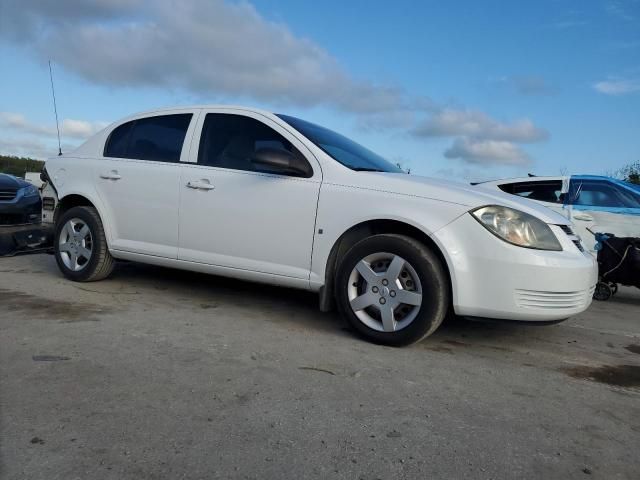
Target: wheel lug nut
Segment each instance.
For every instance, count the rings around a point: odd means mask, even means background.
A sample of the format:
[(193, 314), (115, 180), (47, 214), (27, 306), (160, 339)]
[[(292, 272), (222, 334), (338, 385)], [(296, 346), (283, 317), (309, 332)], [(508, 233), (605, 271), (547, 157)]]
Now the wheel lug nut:
[(373, 286), (372, 289), (373, 293), (378, 293), (379, 290), (377, 286)]
[(395, 297), (396, 296), (396, 292), (393, 290), (392, 289), (389, 293), (389, 294), (391, 297)]
[(386, 299), (383, 297), (379, 299), (379, 303), (381, 304), (385, 304), (386, 303)]
[(383, 278), (382, 283), (385, 287), (386, 286), (388, 285), (388, 280), (384, 279)]

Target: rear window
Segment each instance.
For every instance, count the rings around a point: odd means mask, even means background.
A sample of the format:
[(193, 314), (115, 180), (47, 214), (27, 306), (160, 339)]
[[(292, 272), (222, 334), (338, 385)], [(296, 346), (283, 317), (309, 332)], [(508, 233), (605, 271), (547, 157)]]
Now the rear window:
[(109, 137), (105, 145), (104, 157), (112, 157), (168, 162), (178, 162), (179, 160), (187, 130), (193, 114), (188, 113), (141, 118), (124, 124), (116, 128)]
[(563, 203), (564, 196), (561, 192), (562, 188), (562, 180), (551, 180), (547, 181), (522, 182), (503, 184), (498, 187), (505, 192), (533, 200), (551, 203)]

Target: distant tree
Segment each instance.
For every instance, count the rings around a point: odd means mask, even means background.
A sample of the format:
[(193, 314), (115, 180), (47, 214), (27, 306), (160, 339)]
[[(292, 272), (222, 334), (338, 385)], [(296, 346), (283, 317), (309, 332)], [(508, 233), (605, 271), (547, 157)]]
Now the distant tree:
[(636, 161), (626, 165), (612, 172), (608, 172), (609, 176), (632, 183), (636, 184), (640, 184), (640, 161)]
[(0, 173), (5, 173), (24, 178), (26, 172), (39, 172), (43, 169), (44, 162), (30, 158), (24, 157), (10, 156), (0, 155)]

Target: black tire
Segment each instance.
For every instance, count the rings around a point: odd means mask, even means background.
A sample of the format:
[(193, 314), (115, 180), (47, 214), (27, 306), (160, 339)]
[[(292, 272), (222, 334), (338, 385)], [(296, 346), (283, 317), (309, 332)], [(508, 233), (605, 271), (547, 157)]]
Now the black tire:
[(613, 293), (611, 287), (606, 283), (602, 282), (598, 282), (594, 291), (593, 298), (598, 301), (606, 301), (610, 299)]
[[(343, 257), (337, 270), (335, 281), (335, 295), (338, 308), (341, 314), (354, 330), (369, 341), (392, 346), (404, 346), (419, 341), (433, 333), (441, 324), (447, 313), (450, 302), (450, 284), (444, 267), (436, 254), (419, 241), (406, 236), (395, 234), (380, 234), (363, 239), (352, 247)], [(348, 291), (352, 272), (358, 262), (368, 256), (380, 252), (384, 252), (399, 256), (408, 262), (417, 274), (422, 286), (422, 300), (416, 317), (405, 327), (392, 332), (375, 330), (361, 321), (351, 308)]]
[[(94, 207), (79, 206), (71, 208), (62, 214), (56, 222), (54, 241), (54, 251), (56, 260), (59, 268), (65, 277), (71, 280), (79, 282), (90, 282), (102, 280), (110, 275), (114, 268), (115, 264), (115, 260), (111, 255), (108, 250), (104, 229), (100, 218)], [(60, 239), (63, 234), (63, 230), (68, 221), (75, 218), (80, 219), (88, 226), (91, 234), (92, 243), (91, 248), (91, 256), (81, 270), (75, 271), (65, 265), (60, 249)]]

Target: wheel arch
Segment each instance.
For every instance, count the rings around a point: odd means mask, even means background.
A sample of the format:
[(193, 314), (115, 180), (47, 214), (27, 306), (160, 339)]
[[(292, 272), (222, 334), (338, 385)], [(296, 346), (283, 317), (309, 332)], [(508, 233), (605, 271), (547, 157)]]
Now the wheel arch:
[(331, 249), (326, 264), (324, 278), (324, 284), (320, 289), (320, 311), (331, 311), (334, 307), (334, 284), (337, 267), (347, 251), (354, 245), (363, 239), (376, 234), (398, 234), (407, 236), (420, 242), (436, 254), (441, 262), (449, 282), (453, 299), (454, 285), (450, 264), (441, 246), (428, 234), (414, 225), (400, 220), (390, 219), (374, 219), (361, 222), (349, 228), (336, 240)]
[(110, 239), (111, 239), (109, 226), (104, 220), (105, 218), (102, 211), (101, 205), (93, 199), (90, 196), (80, 192), (70, 192), (58, 199), (54, 216), (54, 225), (56, 225), (59, 218), (62, 214), (71, 208), (82, 206), (95, 208), (102, 222), (105, 233), (105, 237), (107, 241), (107, 245), (110, 246)]

